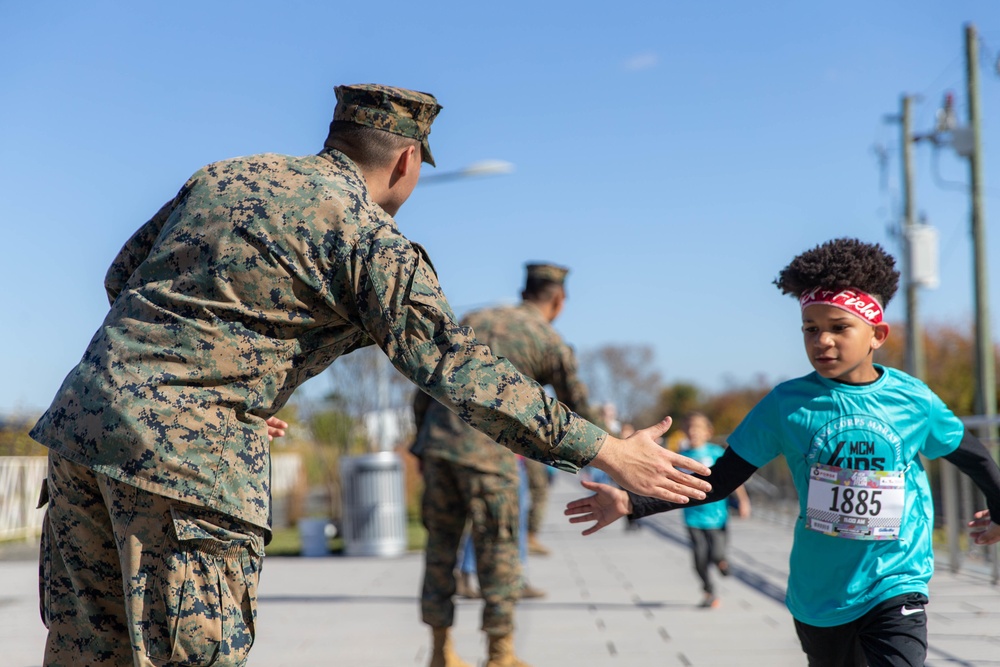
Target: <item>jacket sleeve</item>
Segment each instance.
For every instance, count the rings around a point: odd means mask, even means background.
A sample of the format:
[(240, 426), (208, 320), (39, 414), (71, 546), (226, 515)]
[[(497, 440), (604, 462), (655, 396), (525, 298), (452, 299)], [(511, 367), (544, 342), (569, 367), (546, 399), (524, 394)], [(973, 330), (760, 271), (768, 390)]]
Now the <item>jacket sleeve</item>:
[(574, 473), (591, 461), (608, 435), (547, 394), (537, 382), (521, 374), (509, 361), (494, 356), (488, 347), (475, 340), (470, 329), (458, 324), (441, 289), (435, 273), (423, 249), (400, 236), (393, 226), (385, 225), (356, 247), (351, 261), (359, 322), (376, 344), (384, 350), (396, 368), (429, 395), (457, 414), (463, 421), (514, 452)]

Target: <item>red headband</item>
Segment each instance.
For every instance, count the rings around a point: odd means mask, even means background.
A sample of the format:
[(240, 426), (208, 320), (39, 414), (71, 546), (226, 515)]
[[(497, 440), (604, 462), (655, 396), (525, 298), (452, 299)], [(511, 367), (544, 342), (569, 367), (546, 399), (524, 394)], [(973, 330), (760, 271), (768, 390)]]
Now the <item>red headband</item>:
[(826, 304), (844, 310), (874, 325), (882, 322), (882, 308), (874, 297), (860, 290), (848, 289), (835, 290), (817, 287), (800, 294), (799, 301), (802, 309), (814, 304)]

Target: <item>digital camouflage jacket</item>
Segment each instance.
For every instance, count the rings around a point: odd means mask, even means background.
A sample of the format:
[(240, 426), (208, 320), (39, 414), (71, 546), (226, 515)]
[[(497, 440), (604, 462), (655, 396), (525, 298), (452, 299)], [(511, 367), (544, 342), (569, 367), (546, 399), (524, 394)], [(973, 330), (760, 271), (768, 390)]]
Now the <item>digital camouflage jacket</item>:
[(268, 527), (270, 458), (265, 420), (285, 404), (295, 388), (349, 351), (372, 343), (381, 347), (399, 371), (466, 420), (512, 450), (570, 470), (587, 464), (596, 454), (606, 434), (554, 400), (456, 322), (425, 251), (402, 236), (393, 219), (370, 199), (360, 169), (339, 151), (329, 150), (310, 156), (259, 155), (212, 163), (195, 174), (172, 200), (126, 242), (106, 275), (111, 308), (78, 365), (71, 371), (31, 435), (51, 449), (98, 472), (159, 494), (219, 510), (263, 527)]

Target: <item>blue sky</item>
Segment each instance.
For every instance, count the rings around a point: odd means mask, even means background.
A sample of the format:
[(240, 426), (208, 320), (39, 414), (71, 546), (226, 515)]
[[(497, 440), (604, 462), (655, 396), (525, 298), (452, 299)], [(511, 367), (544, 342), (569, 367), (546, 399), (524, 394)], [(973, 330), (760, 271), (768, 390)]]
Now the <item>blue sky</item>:
[[(993, 65), (1000, 51), (1000, 8), (993, 1), (773, 2), (460, 3), (194, 2), (166, 3), (0, 2), (0, 220), (9, 247), (1, 267), (5, 318), (0, 331), (0, 412), (43, 410), (108, 310), (102, 276), (120, 246), (199, 166), (218, 159), (257, 152), (314, 153), (321, 147), (340, 83), (379, 82), (432, 92), (444, 106), (430, 139), (441, 172), (489, 158), (514, 163), (513, 174), (420, 187), (396, 218), (404, 233), (427, 247), (456, 311), (517, 298), (527, 260), (547, 260), (571, 266), (569, 306), (556, 327), (581, 351), (607, 343), (651, 344), (666, 381), (687, 380), (711, 390), (764, 375), (774, 381), (806, 373), (795, 303), (770, 284), (794, 254), (835, 236), (855, 236), (899, 249), (886, 229), (899, 217), (899, 131), (883, 117), (898, 112), (902, 93), (920, 93), (914, 128), (929, 130), (943, 92), (954, 89), (965, 118), (963, 23), (975, 22), (985, 59), (981, 72), (991, 312), (995, 331), (1000, 309), (1000, 126), (1000, 79)], [(949, 149), (916, 148), (918, 207), (941, 234), (941, 287), (921, 292), (922, 310), (928, 322), (972, 322), (972, 292), (967, 193), (941, 182), (966, 183), (969, 169)], [(872, 148), (878, 142), (890, 151), (885, 187)], [(888, 307), (890, 320), (903, 320), (903, 298)]]

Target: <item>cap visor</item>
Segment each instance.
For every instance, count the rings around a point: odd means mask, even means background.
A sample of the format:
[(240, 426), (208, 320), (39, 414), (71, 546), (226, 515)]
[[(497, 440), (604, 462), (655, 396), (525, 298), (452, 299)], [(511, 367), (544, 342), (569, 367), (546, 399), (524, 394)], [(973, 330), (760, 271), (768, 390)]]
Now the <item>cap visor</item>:
[(436, 166), (435, 162), (430, 150), (429, 144), (426, 138), (421, 142), (422, 150), (422, 161), (428, 163), (433, 167), (437, 167)]

